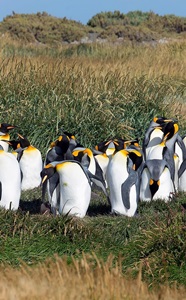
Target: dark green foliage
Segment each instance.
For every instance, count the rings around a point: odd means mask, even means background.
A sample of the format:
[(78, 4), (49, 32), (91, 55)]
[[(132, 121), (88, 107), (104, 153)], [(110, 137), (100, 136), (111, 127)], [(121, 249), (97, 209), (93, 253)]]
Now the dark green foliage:
[(128, 19), (125, 15), (125, 14), (119, 12), (119, 11), (116, 11), (112, 12), (102, 12), (97, 14), (90, 19), (87, 24), (88, 25), (92, 27), (98, 27), (105, 28), (111, 25), (127, 25), (129, 24), (129, 20)]
[(115, 26), (119, 25), (124, 26), (129, 25), (134, 26), (138, 26), (142, 23), (149, 19), (149, 16), (154, 13), (144, 13), (140, 11), (132, 11), (126, 14), (119, 12), (121, 11), (116, 11), (112, 12), (108, 11), (110, 12), (102, 12), (97, 14), (90, 19), (87, 24), (88, 25), (92, 27), (98, 27), (105, 28), (109, 26)]
[(126, 15), (130, 21), (130, 25), (137, 26), (141, 24), (142, 23), (144, 23), (147, 19), (148, 21), (149, 15), (152, 13), (147, 12), (143, 13), (145, 12), (137, 11), (130, 11), (130, 12), (126, 14)]

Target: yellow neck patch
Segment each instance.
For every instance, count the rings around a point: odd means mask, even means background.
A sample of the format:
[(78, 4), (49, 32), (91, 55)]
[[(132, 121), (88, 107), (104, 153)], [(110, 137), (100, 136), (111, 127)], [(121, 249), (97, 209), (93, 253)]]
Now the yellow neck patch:
[(10, 140), (10, 135), (8, 134), (4, 134), (6, 135), (0, 135), (0, 140)]

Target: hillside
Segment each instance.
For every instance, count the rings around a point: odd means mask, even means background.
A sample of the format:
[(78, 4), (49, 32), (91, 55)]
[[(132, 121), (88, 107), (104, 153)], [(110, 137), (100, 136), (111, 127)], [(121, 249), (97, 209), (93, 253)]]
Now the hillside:
[(88, 22), (86, 26), (78, 22), (64, 18), (56, 18), (44, 12), (35, 14), (18, 14), (14, 13), (11, 15), (6, 17), (0, 24), (0, 33), (2, 36), (6, 34), (13, 39), (28, 43), (38, 43), (50, 45), (56, 45), (72, 43), (100, 41), (101, 42), (110, 41), (114, 42), (119, 41), (132, 41), (141, 42), (145, 41), (150, 42), (155, 40), (159, 40), (163, 38), (186, 38), (186, 18), (170, 15), (160, 16), (152, 12), (143, 13), (139, 11), (130, 12), (126, 14), (120, 13), (118, 10), (113, 12), (102, 12), (93, 16)]

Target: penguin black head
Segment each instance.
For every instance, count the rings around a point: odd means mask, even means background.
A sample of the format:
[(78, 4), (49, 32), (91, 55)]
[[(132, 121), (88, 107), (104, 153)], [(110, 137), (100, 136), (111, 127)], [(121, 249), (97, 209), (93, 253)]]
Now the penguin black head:
[(115, 148), (115, 152), (125, 149), (126, 149), (126, 141), (128, 141), (120, 138), (118, 139), (114, 139), (113, 141)]
[(164, 136), (167, 136), (167, 140), (171, 139), (178, 131), (179, 129), (179, 127), (176, 121), (172, 121), (167, 123), (163, 126), (163, 127)]
[(93, 155), (93, 152), (88, 148), (84, 149), (86, 150), (76, 150), (72, 153), (74, 158), (74, 160), (75, 160), (81, 163), (84, 156), (85, 156), (88, 162), (88, 164), (90, 163), (91, 155)]
[(66, 134), (62, 134), (62, 135), (58, 137), (58, 138), (55, 142), (55, 147), (58, 147), (62, 150), (63, 154), (66, 153), (69, 147), (70, 139)]
[(14, 126), (10, 124), (6, 123), (1, 123), (0, 126), (0, 132), (4, 134), (6, 134), (10, 131), (9, 130), (16, 128), (18, 126)]
[(30, 146), (30, 144), (29, 140), (25, 137), (19, 134), (18, 134), (20, 146), (22, 149), (26, 148)]
[(133, 140), (129, 140), (118, 138), (120, 139), (117, 139), (113, 140), (113, 142), (115, 146), (116, 152), (121, 150), (129, 148), (132, 145), (138, 147), (139, 147), (139, 142), (138, 138), (137, 138)]
[(48, 179), (52, 177), (53, 176), (55, 172), (55, 167), (51, 164), (47, 164), (49, 165), (46, 165), (43, 169), (40, 174), (42, 180), (42, 184)]
[(158, 124), (161, 125), (168, 122), (172, 121), (172, 119), (168, 119), (165, 117), (161, 116), (157, 116), (153, 118), (153, 121)]
[(101, 152), (106, 153), (106, 151), (108, 147), (111, 142), (111, 140), (109, 140), (101, 142), (95, 146), (95, 148), (96, 150)]
[(13, 149), (13, 150), (17, 150), (17, 149), (21, 148), (20, 140), (11, 140), (7, 141), (9, 140), (3, 140), (10, 145)]
[(75, 134), (71, 133), (67, 132), (69, 131), (65, 131), (62, 133), (69, 137), (69, 139), (74, 139), (75, 141), (76, 137), (75, 139)]
[(143, 161), (143, 157), (141, 153), (137, 150), (133, 149), (134, 150), (128, 150), (128, 153), (130, 154), (128, 154), (133, 163), (133, 168), (136, 172), (140, 166), (141, 165)]

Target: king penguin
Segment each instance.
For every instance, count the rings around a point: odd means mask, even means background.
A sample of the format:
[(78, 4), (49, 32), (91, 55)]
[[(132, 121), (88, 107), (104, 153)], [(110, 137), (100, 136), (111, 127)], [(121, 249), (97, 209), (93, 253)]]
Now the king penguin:
[(14, 155), (10, 153), (3, 150), (2, 146), (0, 146), (0, 199), (0, 207), (7, 209), (17, 210), (19, 206), (21, 191), (21, 174), (19, 164)]
[(172, 121), (171, 119), (166, 119), (165, 117), (161, 117), (154, 117), (146, 131), (145, 136), (143, 140), (143, 144), (142, 147), (144, 156), (144, 160), (147, 160), (148, 153), (151, 148), (161, 143), (162, 140), (164, 135), (162, 128), (166, 123)]
[(150, 160), (147, 160), (144, 165), (143, 168), (141, 177), (140, 192), (140, 200), (143, 201), (148, 201), (160, 199), (165, 201), (165, 202), (169, 201), (172, 197), (175, 191), (174, 186), (174, 184), (171, 177), (169, 164), (163, 159), (154, 159)]
[(42, 157), (40, 150), (35, 147), (31, 145), (27, 138), (19, 134), (18, 133), (19, 139), (19, 148), (17, 148), (16, 152), (18, 152), (17, 159), (19, 163), (22, 175), (21, 188), (23, 190), (27, 190), (35, 188), (41, 185), (41, 178), (40, 174), (43, 168), (43, 164)]
[[(45, 166), (41, 173), (42, 181), (44, 185), (45, 180), (51, 177), (54, 178), (53, 175), (56, 171), (59, 175), (59, 189), (60, 199), (59, 204), (57, 208), (59, 209), (59, 213), (63, 215), (72, 215), (81, 218), (85, 217), (87, 210), (89, 206), (91, 195), (91, 186), (89, 177), (86, 172), (82, 166), (78, 161), (72, 160), (64, 160), (66, 161), (56, 162), (50, 163), (49, 165)], [(57, 183), (53, 181), (54, 189)]]
[(135, 215), (137, 208), (139, 196), (139, 178), (138, 173), (134, 170), (134, 166), (133, 161), (130, 159), (128, 150), (123, 149), (123, 150), (118, 151), (114, 154), (113, 154), (108, 166), (106, 176), (110, 193), (111, 212), (114, 213), (123, 215), (131, 217)]

